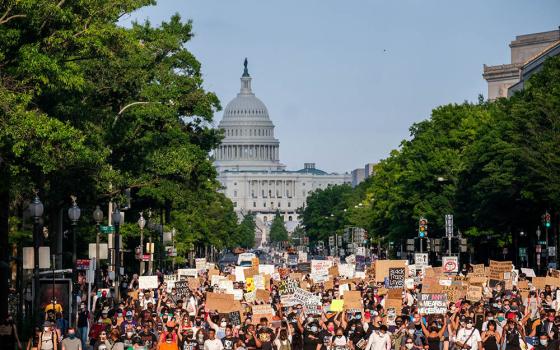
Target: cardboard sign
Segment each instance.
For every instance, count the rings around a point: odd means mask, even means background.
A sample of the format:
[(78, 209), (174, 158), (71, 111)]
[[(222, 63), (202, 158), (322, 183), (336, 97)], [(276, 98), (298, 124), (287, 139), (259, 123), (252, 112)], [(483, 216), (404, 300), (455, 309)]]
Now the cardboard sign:
[(459, 264), (458, 257), (456, 256), (444, 256), (442, 259), (442, 265), (443, 273), (457, 273), (459, 270)]
[(197, 278), (189, 278), (188, 280), (187, 278), (188, 285), (190, 290), (192, 291), (197, 290), (200, 286), (200, 280)]
[(275, 270), (274, 265), (259, 264), (258, 268), (259, 272), (259, 274), (262, 274), (267, 275), (265, 274), (271, 275), (275, 273)]
[(226, 313), (230, 312), (232, 307), (234, 304), (234, 299), (233, 294), (220, 294), (208, 292), (206, 294), (206, 303), (205, 305), (207, 310), (211, 310), (211, 311), (215, 310), (222, 313)]
[(375, 264), (375, 282), (384, 282), (385, 278), (389, 277), (389, 268), (405, 268), (405, 274), (406, 272), (407, 260), (377, 260)]
[(338, 266), (333, 266), (328, 269), (328, 274), (331, 276), (338, 277), (339, 275), (339, 271)]
[(466, 296), (467, 300), (474, 302), (477, 302), (481, 300), (483, 295), (483, 288), (484, 287), (472, 285), (468, 287)]
[(395, 268), (391, 267), (389, 269), (388, 284), (388, 288), (391, 289), (402, 289), (404, 286), (405, 274), (405, 270), (407, 270), (403, 267)]
[(533, 269), (529, 268), (521, 268), (521, 273), (525, 274), (526, 277), (531, 277), (529, 278), (536, 277), (536, 275)]
[(513, 266), (512, 261), (498, 261), (490, 260), (488, 275), (488, 279), (502, 280), (511, 278), (511, 273)]
[(307, 273), (306, 274), (311, 272), (311, 263), (309, 262), (301, 262), (303, 263), (298, 263), (297, 267), (298, 271), (299, 271), (303, 273)]
[(252, 316), (253, 323), (259, 323), (261, 318), (265, 317), (270, 321), (272, 320), (275, 314), (274, 310), (270, 304), (264, 304), (262, 305), (254, 305), (252, 306), (252, 310), (253, 318)]
[(401, 298), (397, 299), (390, 298), (385, 301), (385, 309), (394, 309), (399, 315), (402, 311), (402, 300)]
[(256, 301), (261, 301), (268, 302), (270, 297), (270, 293), (268, 291), (260, 289), (258, 289), (254, 292), (256, 292)]
[(546, 277), (533, 277), (532, 280), (532, 284), (535, 288), (540, 289), (545, 289), (546, 283)]
[(420, 294), (418, 300), (418, 312), (421, 314), (445, 314), (447, 311), (447, 294)]
[(345, 310), (350, 309), (361, 309), (363, 308), (363, 304), (360, 291), (346, 291), (344, 294), (344, 308)]
[(259, 258), (257, 257), (253, 257), (251, 260), (252, 268), (254, 269), (258, 269), (259, 267)]
[(472, 265), (471, 265), (474, 274), (484, 274), (485, 272), (485, 268), (484, 264), (474, 264)]
[(158, 276), (139, 276), (138, 280), (139, 282), (139, 289), (157, 289), (159, 285), (158, 278)]

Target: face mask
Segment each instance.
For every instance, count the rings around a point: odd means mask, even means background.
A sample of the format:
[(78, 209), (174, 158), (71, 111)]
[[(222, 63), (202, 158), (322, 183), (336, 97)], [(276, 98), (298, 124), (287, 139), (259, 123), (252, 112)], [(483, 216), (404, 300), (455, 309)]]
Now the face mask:
[(499, 322), (502, 322), (506, 319), (502, 316), (498, 316), (497, 318)]
[(408, 329), (408, 333), (411, 335), (414, 335), (415, 331), (414, 329), (410, 329), (409, 331)]
[(204, 340), (204, 336), (203, 335), (199, 335), (198, 338), (200, 341)]
[(227, 326), (227, 322), (221, 322), (220, 325), (223, 329), (224, 328)]
[(546, 346), (548, 342), (548, 340), (546, 339), (540, 339), (540, 344), (544, 346)]
[(75, 337), (75, 333), (68, 333), (68, 337), (71, 339), (73, 339)]
[(472, 329), (473, 325), (472, 323), (467, 323), (466, 328), (468, 329)]
[(128, 337), (132, 337), (133, 333), (134, 332), (126, 332), (126, 334)]
[(494, 319), (494, 317), (490, 317), (490, 316), (486, 319), (489, 321), (495, 320)]
[(317, 333), (317, 329), (318, 330), (316, 326), (312, 326), (311, 329), (311, 331), (315, 333), (316, 331)]
[(412, 349), (414, 344), (410, 343), (406, 343), (408, 344), (405, 344), (405, 347), (408, 349)]

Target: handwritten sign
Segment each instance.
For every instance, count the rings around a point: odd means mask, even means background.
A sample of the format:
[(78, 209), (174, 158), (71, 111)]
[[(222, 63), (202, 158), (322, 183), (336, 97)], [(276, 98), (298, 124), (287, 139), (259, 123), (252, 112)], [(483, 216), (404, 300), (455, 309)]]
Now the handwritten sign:
[(418, 312), (421, 314), (445, 314), (447, 311), (447, 294), (440, 293), (442, 294), (420, 294), (418, 300)]
[(405, 273), (405, 269), (404, 267), (401, 267), (397, 268), (389, 268), (388, 284), (388, 288), (391, 289), (401, 289), (404, 287)]

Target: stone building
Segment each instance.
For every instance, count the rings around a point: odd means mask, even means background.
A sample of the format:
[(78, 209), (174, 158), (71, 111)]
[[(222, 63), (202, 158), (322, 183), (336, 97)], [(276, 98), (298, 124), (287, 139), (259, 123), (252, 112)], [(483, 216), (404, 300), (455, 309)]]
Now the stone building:
[(522, 78), (522, 70), (533, 61), (560, 43), (560, 29), (552, 31), (522, 35), (517, 36), (510, 44), (511, 54), (511, 63), (493, 66), (483, 65), (483, 76), (488, 84), (488, 100), (494, 100), (501, 97), (507, 97), (509, 88), (518, 83)]
[(267, 108), (263, 102), (254, 95), (251, 85), (252, 80), (247, 68), (246, 60), (241, 82), (240, 92), (224, 109), (223, 117), (218, 127), (223, 130), (225, 136), (221, 144), (214, 152), (214, 164), (218, 172), (218, 179), (222, 184), (225, 195), (232, 200), (235, 210), (240, 217), (249, 212), (256, 214), (257, 228), (256, 237), (258, 242), (265, 243), (269, 226), (277, 210), (283, 217), (289, 232), (293, 231), (299, 222), (297, 209), (305, 206), (307, 197), (312, 191), (336, 184), (351, 183), (351, 174), (328, 173), (316, 168), (314, 163), (305, 163), (304, 168), (296, 171), (289, 171), (280, 161), (279, 140), (274, 137), (274, 125), (269, 116)]

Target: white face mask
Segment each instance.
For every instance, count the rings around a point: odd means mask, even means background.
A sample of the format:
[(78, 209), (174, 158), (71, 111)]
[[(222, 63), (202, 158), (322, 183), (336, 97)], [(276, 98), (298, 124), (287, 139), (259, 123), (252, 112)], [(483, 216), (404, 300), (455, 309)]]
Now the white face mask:
[(467, 329), (472, 329), (473, 325), (472, 323), (467, 323), (466, 326)]
[(128, 337), (132, 337), (133, 333), (134, 332), (126, 332), (126, 334)]
[(412, 349), (414, 344), (408, 343), (404, 345), (406, 346), (405, 347), (408, 349)]
[(546, 339), (540, 339), (540, 344), (544, 346), (546, 346), (548, 344), (548, 340)]
[(44, 327), (44, 331), (46, 332), (50, 331), (50, 327)]
[(227, 326), (227, 322), (221, 322), (220, 326), (223, 328), (225, 328)]
[(407, 332), (411, 335), (413, 335), (415, 332), (415, 330), (413, 329), (411, 329)]

